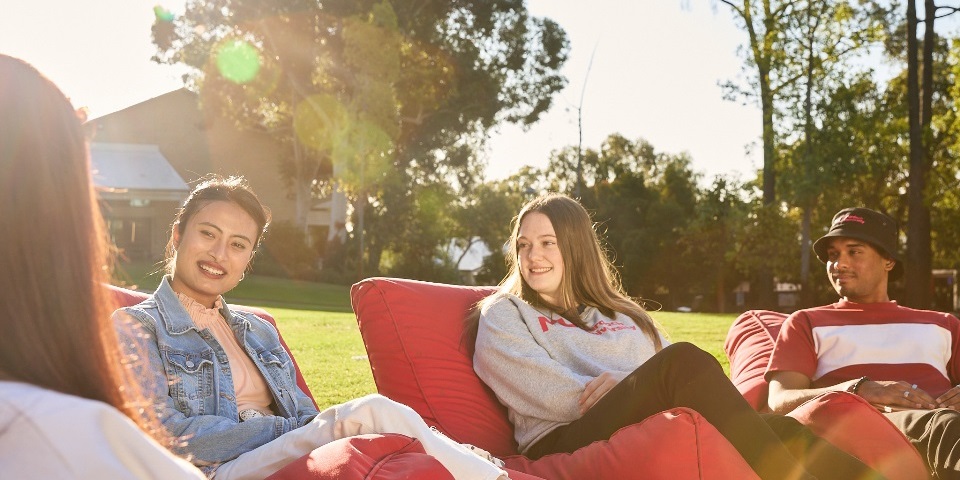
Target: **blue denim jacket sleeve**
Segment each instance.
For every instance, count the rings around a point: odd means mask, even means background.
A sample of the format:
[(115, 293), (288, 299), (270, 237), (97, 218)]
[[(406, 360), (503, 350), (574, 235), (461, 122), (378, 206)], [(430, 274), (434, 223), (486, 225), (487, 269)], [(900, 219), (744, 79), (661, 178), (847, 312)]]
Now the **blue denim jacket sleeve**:
[(290, 431), (307, 423), (316, 416), (317, 410), (312, 401), (295, 383), (296, 373), (292, 360), (279, 342), (279, 337), (272, 325), (250, 314), (230, 315), (233, 324), (245, 328), (244, 345), (254, 362), (261, 370), (274, 398), (278, 415), (262, 417), (240, 422), (231, 381), (225, 381), (229, 376), (229, 367), (210, 345), (218, 345), (193, 327), (192, 321), (175, 298), (165, 280), (155, 295), (140, 305), (119, 310), (113, 316), (128, 361), (144, 395), (154, 403), (157, 416), (170, 433), (184, 442), (180, 454), (188, 456), (199, 467), (212, 467), (269, 442)]
[[(172, 390), (183, 390), (169, 381), (166, 373), (168, 368), (177, 368), (166, 365), (157, 342), (156, 334), (139, 314), (116, 312), (115, 317), (121, 342), (132, 364), (132, 371), (146, 397), (154, 403), (156, 414), (170, 434), (185, 442), (178, 454), (189, 456), (192, 462), (199, 466), (219, 464), (260, 446), (299, 426), (299, 419), (276, 416), (267, 416), (240, 422), (212, 411), (208, 414), (188, 415), (181, 411), (184, 402), (171, 394)], [(187, 398), (194, 397), (201, 410), (205, 405), (204, 399), (195, 395), (214, 394), (212, 386), (202, 386), (197, 394), (187, 393)], [(213, 367), (206, 361), (196, 362), (185, 356), (185, 363), (198, 365), (202, 368)]]

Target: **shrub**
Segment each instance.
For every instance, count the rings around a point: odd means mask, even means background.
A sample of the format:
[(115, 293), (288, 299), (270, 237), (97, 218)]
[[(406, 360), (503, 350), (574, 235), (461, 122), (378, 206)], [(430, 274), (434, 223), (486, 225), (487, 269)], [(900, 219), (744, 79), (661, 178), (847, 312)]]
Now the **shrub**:
[(305, 233), (298, 227), (288, 221), (282, 221), (271, 225), (262, 245), (260, 257), (254, 264), (254, 269), (257, 274), (286, 278), (304, 280), (315, 280), (317, 276), (319, 255), (308, 243)]

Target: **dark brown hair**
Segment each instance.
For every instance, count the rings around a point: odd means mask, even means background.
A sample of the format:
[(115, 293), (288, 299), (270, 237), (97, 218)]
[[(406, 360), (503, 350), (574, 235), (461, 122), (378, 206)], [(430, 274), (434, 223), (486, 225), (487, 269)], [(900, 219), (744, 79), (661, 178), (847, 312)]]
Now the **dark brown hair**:
[[(254, 220), (258, 227), (257, 237), (254, 242), (254, 252), (258, 249), (271, 220), (271, 213), (261, 202), (249, 186), (245, 178), (241, 176), (221, 177), (214, 174), (203, 178), (199, 184), (192, 190), (179, 209), (172, 226), (182, 238), (189, 221), (198, 211), (211, 202), (222, 201), (234, 203), (247, 213)], [(173, 274), (176, 249), (172, 233), (165, 250), (165, 268), (168, 273)], [(252, 265), (252, 260), (248, 265), (248, 270)]]
[(33, 384), (50, 390), (107, 403), (126, 413), (133, 421), (162, 441), (165, 435), (135, 410), (144, 404), (122, 364), (117, 335), (110, 315), (115, 305), (104, 284), (109, 281), (106, 262), (108, 243), (91, 180), (88, 150), (80, 119), (70, 102), (55, 85), (26, 62), (0, 54), (0, 230), (4, 231), (0, 249), (0, 373), (3, 378)]

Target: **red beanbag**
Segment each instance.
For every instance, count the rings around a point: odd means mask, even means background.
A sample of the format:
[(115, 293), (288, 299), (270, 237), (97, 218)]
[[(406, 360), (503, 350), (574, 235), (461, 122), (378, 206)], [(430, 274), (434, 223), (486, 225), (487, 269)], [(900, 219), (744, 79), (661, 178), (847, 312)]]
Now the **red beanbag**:
[(473, 305), (493, 292), (493, 288), (465, 287), (398, 279), (378, 278), (369, 279), (354, 285), (351, 291), (352, 306), (356, 314), (378, 392), (417, 411), (429, 425), (435, 426), (456, 441), (476, 445), (499, 457), (516, 454), (517, 448), (505, 409), (474, 372), (472, 365), (472, 349), (463, 337), (465, 319)]
[(925, 479), (928, 475), (925, 463), (917, 451), (894, 425), (875, 408), (859, 396), (844, 392), (830, 392), (811, 399), (787, 414), (808, 426), (814, 433), (854, 456), (881, 473), (889, 480), (904, 480)]
[[(684, 408), (671, 409), (619, 430), (609, 440), (595, 442), (569, 454), (554, 454), (535, 460), (518, 455), (512, 428), (504, 408), (474, 372), (472, 365), (472, 346), (464, 337), (464, 320), (473, 305), (494, 289), (439, 284), (392, 278), (370, 278), (355, 284), (351, 291), (352, 303), (379, 393), (412, 407), (428, 422), (455, 440), (479, 446), (502, 458), (510, 469), (553, 480), (607, 479), (630, 480), (757, 480), (756, 475), (726, 439), (698, 413)], [(512, 472), (510, 479), (523, 478)]]
[[(892, 480), (925, 479), (928, 475), (924, 462), (916, 450), (895, 426), (870, 404), (858, 396), (843, 392), (831, 392), (810, 400), (788, 414), (808, 426), (815, 433), (879, 471)], [(774, 311), (752, 310), (740, 315), (730, 327), (724, 347), (730, 362), (731, 380), (752, 406), (759, 411), (767, 410), (768, 382), (763, 378), (779, 332), (788, 315)]]
[(751, 310), (740, 315), (730, 327), (725, 341), (724, 348), (730, 362), (730, 374), (732, 382), (756, 411), (767, 411), (768, 384), (764, 376), (780, 328), (787, 316), (778, 312), (758, 310)]
[(736, 479), (741, 480), (759, 479), (734, 448), (717, 430), (695, 411), (682, 407), (656, 414), (639, 423), (620, 429), (606, 441), (596, 441), (570, 454), (551, 454), (534, 461), (518, 455), (504, 458), (508, 467), (552, 480), (610, 479), (643, 480), (672, 480), (683, 479), (716, 480)]
[(326, 480), (398, 480), (402, 479), (419, 480), (453, 480), (452, 475), (433, 457), (426, 454), (418, 440), (398, 434), (384, 434), (382, 435), (362, 435), (343, 439), (326, 444), (312, 451), (309, 455), (290, 464), (269, 477), (272, 480), (303, 480), (307, 479)]

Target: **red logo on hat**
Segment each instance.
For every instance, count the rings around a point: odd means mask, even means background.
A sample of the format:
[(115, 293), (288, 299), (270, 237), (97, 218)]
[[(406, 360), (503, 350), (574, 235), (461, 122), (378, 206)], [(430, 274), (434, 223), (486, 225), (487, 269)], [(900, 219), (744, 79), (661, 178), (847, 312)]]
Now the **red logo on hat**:
[(851, 214), (848, 214), (838, 219), (835, 223), (837, 224), (849, 222), (856, 222), (861, 224), (865, 224), (865, 220), (862, 217)]

